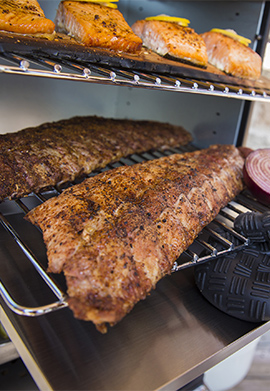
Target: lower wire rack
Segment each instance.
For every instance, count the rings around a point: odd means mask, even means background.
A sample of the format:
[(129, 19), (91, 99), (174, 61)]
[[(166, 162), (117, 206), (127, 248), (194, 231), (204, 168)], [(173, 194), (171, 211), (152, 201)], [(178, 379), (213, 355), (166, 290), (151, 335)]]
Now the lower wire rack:
[[(0, 294), (6, 304), (11, 310), (17, 314), (32, 317), (43, 315), (66, 307), (68, 306), (66, 292), (55, 280), (53, 276), (46, 272), (46, 268), (35, 255), (30, 246), (25, 241), (17, 231), (24, 215), (35, 206), (45, 201), (51, 197), (56, 196), (62, 192), (64, 188), (74, 185), (74, 183), (68, 183), (61, 187), (57, 186), (51, 189), (38, 193), (33, 193), (26, 197), (10, 201), (10, 200), (5, 201), (0, 204), (0, 222), (5, 231), (9, 233), (18, 247), (37, 272), (53, 294), (55, 299), (48, 304), (43, 305), (31, 306), (22, 305), (13, 299), (12, 296), (0, 277)], [(267, 208), (260, 204), (248, 194), (242, 193), (221, 210), (218, 216), (206, 227), (202, 231), (188, 249), (184, 251), (172, 267), (172, 272), (179, 271), (219, 257), (234, 251), (239, 251), (248, 246), (249, 240), (235, 231), (233, 227), (234, 221), (239, 214), (251, 211), (264, 212)], [(186, 147), (176, 148), (164, 151), (153, 151), (145, 153), (139, 155), (135, 154), (123, 159), (116, 163), (108, 165), (104, 170), (111, 169), (123, 165), (129, 165), (175, 153), (180, 153), (195, 149), (191, 146)], [(10, 221), (9, 216), (19, 215), (16, 225)], [(223, 235), (222, 232), (226, 232), (230, 235)]]

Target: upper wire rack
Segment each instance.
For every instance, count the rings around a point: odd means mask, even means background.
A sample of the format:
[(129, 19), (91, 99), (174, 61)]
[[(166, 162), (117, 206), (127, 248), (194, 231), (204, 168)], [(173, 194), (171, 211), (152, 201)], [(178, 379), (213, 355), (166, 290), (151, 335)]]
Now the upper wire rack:
[[(239, 86), (227, 83), (220, 83), (201, 80), (193, 78), (183, 77), (176, 77), (168, 75), (122, 69), (114, 67), (101, 66), (89, 63), (82, 63), (58, 58), (52, 55), (48, 56), (33, 54), (20, 55), (10, 52), (6, 53), (2, 52), (0, 56), (5, 64), (0, 65), (0, 73), (51, 78), (55, 79), (79, 81), (83, 82), (92, 83), (150, 89), (179, 92), (230, 98), (253, 101), (270, 101), (270, 90), (264, 87), (249, 87)], [(16, 65), (9, 65), (11, 63)]]

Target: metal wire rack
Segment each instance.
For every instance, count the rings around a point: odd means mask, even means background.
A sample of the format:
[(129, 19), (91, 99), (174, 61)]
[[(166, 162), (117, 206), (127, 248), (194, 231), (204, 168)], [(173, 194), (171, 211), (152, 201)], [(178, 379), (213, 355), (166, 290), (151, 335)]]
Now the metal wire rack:
[[(206, 227), (203, 230), (188, 249), (180, 256), (173, 266), (172, 272), (174, 272), (211, 260), (229, 253), (233, 251), (238, 251), (249, 245), (249, 240), (238, 233), (233, 228), (233, 223), (236, 217), (240, 214), (251, 210), (256, 211), (258, 206), (256, 202), (250, 199), (245, 195), (240, 195), (238, 198), (231, 202), (224, 208), (220, 212), (216, 219)], [(3, 299), (10, 309), (19, 315), (30, 316), (40, 316), (67, 306), (67, 296), (65, 292), (55, 281), (53, 277), (46, 272), (46, 268), (40, 262), (18, 232), (16, 226), (9, 221), (9, 216), (15, 213), (23, 214), (20, 220), (32, 207), (45, 201), (52, 196), (56, 196), (64, 190), (62, 189), (75, 184), (68, 183), (60, 187), (56, 186), (43, 192), (30, 194), (29, 196), (11, 201), (3, 201), (0, 205), (0, 221), (2, 226), (12, 237), (17, 245), (31, 263), (55, 296), (55, 301), (49, 304), (34, 307), (24, 306), (13, 300), (12, 296), (4, 285), (0, 276), (0, 293)], [(140, 154), (135, 154), (123, 159), (116, 163), (108, 165), (104, 170), (108, 170), (123, 165), (131, 165), (140, 162), (157, 158), (175, 153), (179, 153), (194, 149), (188, 146), (180, 149), (176, 148), (164, 151), (158, 150)], [(220, 234), (220, 227), (227, 232), (229, 232), (229, 237), (237, 240), (231, 240), (225, 235)], [(218, 247), (210, 243), (218, 243)], [(13, 212), (14, 205), (16, 212)]]
[(79, 81), (89, 83), (94, 83), (110, 85), (149, 89), (206, 95), (231, 98), (252, 101), (270, 101), (270, 89), (262, 84), (256, 87), (240, 86), (228, 83), (218, 82), (213, 82), (196, 78), (180, 77), (175, 77), (170, 75), (153, 73), (122, 69), (114, 66), (102, 66), (94, 63), (61, 59), (51, 53), (49, 57), (41, 54), (29, 53), (21, 55), (11, 52), (1, 52), (0, 55), (3, 65), (0, 64), (0, 73), (51, 78), (55, 79)]

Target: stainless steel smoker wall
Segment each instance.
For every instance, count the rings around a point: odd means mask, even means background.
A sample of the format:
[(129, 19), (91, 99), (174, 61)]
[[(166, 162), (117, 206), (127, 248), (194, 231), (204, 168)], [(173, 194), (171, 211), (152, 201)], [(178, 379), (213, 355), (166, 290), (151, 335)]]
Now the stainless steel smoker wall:
[[(0, 133), (15, 131), (28, 126), (34, 126), (47, 121), (67, 118), (76, 115), (92, 114), (124, 118), (126, 117), (137, 119), (141, 118), (161, 120), (182, 125), (194, 135), (196, 145), (203, 148), (211, 143), (235, 143), (238, 134), (244, 103), (240, 100), (198, 96), (167, 92), (161, 92), (123, 87), (112, 87), (72, 82), (16, 76), (6, 77), (2, 75), (1, 80)], [(255, 38), (260, 22), (263, 3), (257, 2), (199, 2), (188, 1), (184, 2), (172, 1), (121, 0), (119, 6), (130, 25), (138, 18), (143, 18), (147, 16), (162, 13), (187, 17), (191, 22), (190, 26), (200, 33), (214, 27), (231, 28), (252, 40), (252, 45), (256, 45)], [(49, 18), (54, 19), (58, 1), (48, 0), (39, 2)]]

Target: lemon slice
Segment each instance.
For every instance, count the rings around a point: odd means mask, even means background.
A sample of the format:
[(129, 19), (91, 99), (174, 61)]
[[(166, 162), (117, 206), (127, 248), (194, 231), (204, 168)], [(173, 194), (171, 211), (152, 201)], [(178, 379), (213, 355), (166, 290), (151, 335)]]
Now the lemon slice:
[(117, 8), (117, 4), (113, 4), (115, 3), (119, 1), (120, 0), (109, 0), (111, 1), (105, 0), (74, 0), (72, 1), (85, 2), (100, 4), (111, 8)]
[(164, 14), (160, 14), (160, 15), (148, 17), (144, 19), (148, 21), (151, 20), (163, 21), (168, 22), (177, 23), (180, 25), (185, 27), (189, 25), (190, 21), (188, 19), (176, 17), (169, 16)]
[[(116, 8), (114, 9), (119, 8), (116, 6), (118, 5), (111, 2), (101, 2), (100, 4), (104, 5), (111, 8)], [(113, 0), (115, 1), (117, 0)]]
[(238, 41), (244, 45), (247, 46), (251, 43), (251, 40), (242, 36), (238, 35), (237, 33), (232, 30), (226, 30), (215, 28), (210, 31), (217, 32), (218, 32), (228, 36)]

